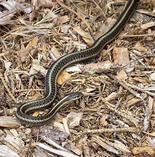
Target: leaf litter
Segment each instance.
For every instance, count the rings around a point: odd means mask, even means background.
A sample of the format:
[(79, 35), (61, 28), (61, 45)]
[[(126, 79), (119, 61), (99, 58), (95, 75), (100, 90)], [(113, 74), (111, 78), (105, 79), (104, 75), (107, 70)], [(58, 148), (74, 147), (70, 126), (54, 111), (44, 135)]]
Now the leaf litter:
[[(116, 40), (108, 45), (101, 53), (99, 57), (94, 60), (71, 66), (61, 73), (57, 81), (59, 87), (56, 102), (72, 91), (81, 91), (84, 95), (81, 101), (74, 102), (57, 113), (50, 123), (39, 127), (22, 126), (16, 119), (14, 115), (20, 102), (26, 102), (38, 99), (44, 96), (44, 78), (50, 64), (65, 54), (82, 50), (92, 45), (96, 39), (105, 33), (114, 23), (121, 12), (126, 1), (98, 1), (94, 0), (90, 1), (70, 1), (50, 0), (42, 1), (38, 0), (34, 1), (18, 0), (0, 0), (0, 83), (1, 88), (0, 97), (0, 133), (1, 137), (0, 148), (0, 155), (6, 156), (52, 156), (79, 156), (83, 154), (87, 157), (92, 156), (150, 156), (155, 154), (155, 149), (154, 145), (155, 141), (155, 124), (154, 122), (155, 116), (155, 53), (154, 8), (155, 4), (152, 0), (140, 1), (137, 10), (134, 15)], [(45, 114), (46, 111), (37, 111), (32, 115), (37, 116)]]

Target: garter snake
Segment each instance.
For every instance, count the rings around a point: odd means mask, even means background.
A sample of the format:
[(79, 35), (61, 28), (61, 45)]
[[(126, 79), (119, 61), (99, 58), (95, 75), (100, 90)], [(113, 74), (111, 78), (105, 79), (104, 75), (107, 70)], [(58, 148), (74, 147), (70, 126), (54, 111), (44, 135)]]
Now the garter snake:
[[(116, 38), (120, 32), (124, 27), (127, 21), (128, 21), (135, 9), (139, 0), (128, 0), (128, 1), (124, 10), (120, 16), (115, 24), (114, 24), (110, 30), (98, 39), (96, 41), (92, 46), (87, 49), (77, 52), (71, 53), (61, 57), (50, 66), (47, 72), (45, 79), (45, 97), (41, 99), (26, 103), (23, 104), (17, 108), (16, 117), (23, 122), (34, 125), (39, 125), (44, 123), (51, 119), (58, 110), (63, 107), (71, 101), (74, 100), (81, 98), (82, 94), (80, 92), (72, 93), (67, 96), (55, 105), (52, 106), (51, 105), (55, 99), (57, 92), (57, 86), (56, 81), (58, 76), (63, 69), (72, 64), (93, 58), (97, 57), (106, 45)], [(30, 112), (34, 112), (36, 110), (40, 110), (51, 106), (51, 109), (48, 113), (43, 116), (39, 117), (34, 117), (29, 114)]]

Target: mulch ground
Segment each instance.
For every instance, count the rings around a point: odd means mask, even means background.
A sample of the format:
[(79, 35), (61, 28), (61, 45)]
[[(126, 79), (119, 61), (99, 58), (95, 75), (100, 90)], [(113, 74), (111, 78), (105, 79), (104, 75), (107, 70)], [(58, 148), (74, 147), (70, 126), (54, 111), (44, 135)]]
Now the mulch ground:
[[(119, 35), (113, 42), (109, 43), (97, 58), (84, 62), (72, 65), (62, 72), (57, 80), (58, 88), (57, 98), (55, 103), (71, 92), (79, 91), (83, 93), (83, 98), (73, 102), (65, 108), (61, 109), (49, 123), (42, 126), (35, 126), (23, 125), (16, 119), (15, 114), (18, 106), (22, 103), (40, 99), (44, 97), (45, 77), (49, 66), (61, 56), (88, 48), (101, 36), (109, 30), (117, 20), (124, 7), (126, 0), (91, 0), (47, 0), (43, 1), (39, 0), (9, 0), (11, 1), (0, 0), (0, 107), (0, 156), (15, 157), (41, 157), (53, 156), (76, 157), (80, 156), (91, 157), (113, 157), (118, 156), (122, 157), (127, 156), (146, 157), (155, 155), (155, 50), (155, 4), (154, 0), (147, 0), (138, 2), (138, 6), (134, 14)], [(33, 112), (33, 116), (39, 116), (46, 114), (46, 110)]]

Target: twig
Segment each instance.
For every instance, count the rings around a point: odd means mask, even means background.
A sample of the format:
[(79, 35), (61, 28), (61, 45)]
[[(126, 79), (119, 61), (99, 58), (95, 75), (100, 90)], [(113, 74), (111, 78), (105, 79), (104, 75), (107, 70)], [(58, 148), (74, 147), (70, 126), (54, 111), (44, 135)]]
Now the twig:
[(149, 129), (150, 124), (150, 120), (153, 109), (153, 105), (154, 103), (153, 98), (149, 97), (147, 105), (145, 111), (145, 116), (143, 124), (143, 130), (146, 131), (147, 131), (148, 127)]
[(134, 65), (134, 67), (135, 69), (146, 70), (146, 69), (151, 70), (155, 70), (155, 66), (151, 66), (139, 65)]
[(132, 85), (128, 83), (126, 83), (128, 86), (139, 91), (146, 93), (151, 96), (155, 97), (155, 94), (151, 92), (147, 91), (146, 90), (141, 88), (134, 85)]
[(10, 53), (8, 52), (3, 52), (5, 53), (0, 53), (0, 57), (2, 57)]
[(115, 77), (116, 76), (109, 74), (105, 74), (108, 76), (118, 83), (132, 94), (138, 98), (142, 100), (144, 99), (140, 96), (141, 95), (132, 89), (133, 88), (128, 87), (126, 82), (125, 81), (121, 81)]
[(98, 129), (86, 130), (81, 133), (84, 134), (100, 134), (105, 133), (120, 132), (139, 132), (140, 130), (140, 128), (136, 127), (127, 127), (129, 128), (125, 127), (127, 128), (108, 128)]
[(18, 90), (13, 91), (17, 93), (21, 92), (25, 92), (38, 91), (44, 91), (46, 89), (21, 89), (19, 90)]
[(51, 147), (45, 144), (39, 143), (37, 143), (37, 147), (38, 146), (52, 153), (65, 157), (80, 157), (77, 155), (75, 155), (69, 152), (62, 150), (58, 150)]
[(154, 38), (155, 34), (153, 33), (149, 34), (143, 34), (131, 35), (133, 34), (129, 35), (122, 35), (119, 37), (124, 38), (131, 38), (144, 37), (153, 36)]
[(80, 19), (85, 23), (92, 35), (93, 33), (92, 29), (88, 23), (85, 19), (84, 17), (83, 17), (75, 11), (69, 7), (67, 6), (59, 0), (56, 0), (59, 5), (65, 8), (73, 13)]
[[(133, 117), (133, 115), (129, 115), (128, 113), (123, 111), (119, 111), (114, 108), (115, 105), (114, 105), (110, 103), (104, 99), (102, 97), (102, 100), (108, 108), (109, 109), (114, 112), (118, 115), (119, 115), (126, 119), (130, 121), (136, 125), (140, 122), (139, 121), (138, 119)], [(103, 110), (99, 111), (102, 112), (102, 111)]]
[[(122, 69), (125, 68), (132, 63), (134, 63), (134, 62), (139, 60), (145, 58), (155, 57), (155, 54), (153, 54), (155, 52), (152, 52), (152, 54), (145, 55), (143, 55), (133, 60), (126, 65), (122, 67)], [(143, 66), (145, 67), (144, 64)]]
[(8, 93), (14, 102), (16, 103), (16, 99), (15, 98), (8, 87), (3, 76), (2, 77), (2, 73), (0, 73), (0, 78), (2, 81), (2, 82)]
[(48, 138), (44, 136), (41, 136), (41, 140), (42, 139), (49, 144), (52, 145), (58, 149), (63, 150), (68, 152), (70, 151), (66, 149), (59, 145), (51, 139)]
[(155, 17), (155, 13), (147, 11), (148, 10), (139, 9), (136, 11), (142, 14), (145, 14), (152, 17)]
[(93, 2), (96, 6), (102, 13), (105, 18), (105, 14), (102, 9), (99, 5), (95, 0), (92, 0)]
[(120, 154), (118, 150), (114, 145), (114, 143), (109, 141), (106, 139), (106, 140), (100, 136), (98, 135), (92, 135), (91, 138), (91, 140), (98, 144), (98, 145), (102, 147), (107, 151), (112, 153), (118, 155)]

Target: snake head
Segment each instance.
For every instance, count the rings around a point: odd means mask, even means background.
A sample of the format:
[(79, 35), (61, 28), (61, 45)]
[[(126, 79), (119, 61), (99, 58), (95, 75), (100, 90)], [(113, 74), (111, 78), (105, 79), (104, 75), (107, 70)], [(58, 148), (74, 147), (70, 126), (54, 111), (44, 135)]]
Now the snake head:
[(83, 94), (80, 92), (73, 92), (71, 93), (70, 93), (66, 96), (71, 100), (77, 100), (83, 97)]

